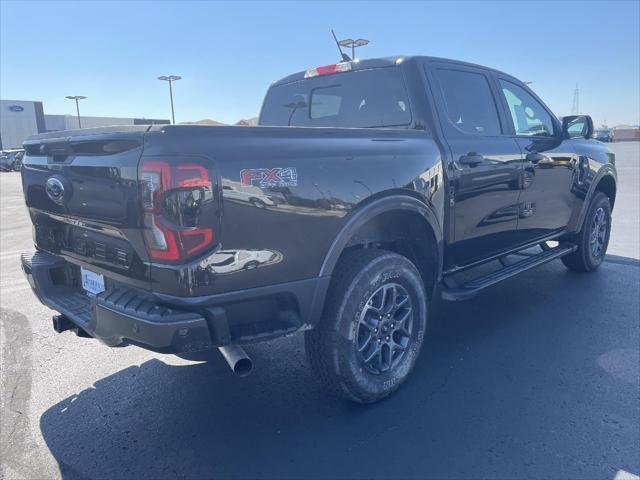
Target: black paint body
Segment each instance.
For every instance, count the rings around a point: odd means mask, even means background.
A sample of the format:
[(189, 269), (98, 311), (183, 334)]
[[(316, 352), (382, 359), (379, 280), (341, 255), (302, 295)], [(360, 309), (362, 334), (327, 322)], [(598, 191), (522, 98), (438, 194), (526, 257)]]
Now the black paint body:
[[(129, 286), (163, 304), (200, 313), (208, 320), (213, 344), (254, 341), (311, 326), (318, 321), (333, 269), (344, 249), (357, 244), (359, 237), (382, 215), (407, 213), (421, 221), (431, 240), (424, 244), (432, 253), (433, 285), (444, 275), (543, 238), (579, 231), (589, 197), (603, 177), (616, 184), (613, 154), (596, 139), (563, 139), (561, 125), (555, 117), (555, 137), (520, 137), (515, 134), (506, 104), (500, 100), (498, 78), (504, 78), (530, 92), (521, 81), (482, 66), (425, 57), (367, 60), (353, 64), (353, 70), (392, 68), (401, 70), (410, 102), (411, 124), (395, 128), (236, 127), (183, 125), (71, 131), (38, 135), (27, 141), (22, 176), (27, 205), (33, 221), (36, 246), (69, 262), (106, 275), (107, 288)], [(210, 210), (215, 217), (215, 245), (186, 263), (166, 264), (149, 260), (142, 233), (138, 165), (143, 159), (191, 159), (210, 161), (218, 203)], [(466, 134), (445, 118), (442, 93), (432, 76), (435, 68), (457, 69), (482, 74), (491, 86), (501, 123), (501, 133), (493, 136)], [(278, 167), (297, 170), (295, 186), (241, 190), (241, 170)], [(113, 154), (66, 146), (109, 140), (130, 141), (129, 149)], [(46, 195), (44, 184), (54, 175), (68, 184), (69, 200), (58, 206)], [(303, 79), (302, 72), (276, 82), (274, 86)], [(461, 158), (473, 153), (480, 157), (477, 163), (462, 163)], [(112, 254), (95, 255), (95, 242)], [(118, 252), (127, 260), (119, 264), (113, 260)], [(216, 322), (230, 325), (230, 332), (220, 329)], [(542, 155), (529, 161), (531, 151)]]

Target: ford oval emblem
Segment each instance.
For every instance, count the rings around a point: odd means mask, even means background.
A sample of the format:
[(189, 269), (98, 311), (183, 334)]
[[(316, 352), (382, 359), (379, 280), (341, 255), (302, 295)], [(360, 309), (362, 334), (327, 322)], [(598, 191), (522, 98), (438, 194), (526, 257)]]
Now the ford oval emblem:
[(9, 105), (9, 110), (13, 112), (20, 112), (24, 111), (24, 107), (23, 107), (19, 105), (11, 105), (10, 107)]
[(51, 177), (46, 181), (46, 185), (45, 187), (47, 195), (53, 202), (59, 205), (63, 205), (65, 194), (65, 188), (63, 182), (59, 179), (55, 177)]

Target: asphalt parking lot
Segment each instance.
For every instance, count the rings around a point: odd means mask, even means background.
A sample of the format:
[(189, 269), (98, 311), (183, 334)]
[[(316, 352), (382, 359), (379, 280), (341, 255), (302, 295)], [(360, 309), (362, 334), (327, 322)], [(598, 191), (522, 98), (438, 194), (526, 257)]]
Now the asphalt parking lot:
[(31, 248), (31, 227), (21, 195), (19, 173), (0, 173), (1, 319), (1, 478), (54, 478), (77, 479), (110, 478), (519, 478), (612, 479), (623, 472), (640, 473), (640, 142), (613, 144), (620, 177), (609, 256), (597, 274), (571, 274), (557, 261), (500, 285), (470, 301), (453, 304), (434, 301), (425, 348), (408, 383), (392, 399), (370, 406), (357, 406), (326, 396), (308, 368), (300, 335), (247, 348), (255, 363), (255, 373), (244, 379), (235, 378), (215, 351), (210, 362), (192, 362), (131, 347), (114, 350), (69, 333), (55, 334), (50, 325), (51, 311), (37, 302), (19, 268), (19, 252)]

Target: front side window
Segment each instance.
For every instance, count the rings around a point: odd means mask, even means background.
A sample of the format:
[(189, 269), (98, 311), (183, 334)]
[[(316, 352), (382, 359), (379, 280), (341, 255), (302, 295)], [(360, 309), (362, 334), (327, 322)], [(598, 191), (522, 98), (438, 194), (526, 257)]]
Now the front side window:
[(508, 106), (513, 123), (516, 135), (531, 136), (554, 136), (554, 131), (553, 122), (551, 117), (544, 107), (530, 94), (520, 87), (510, 82), (504, 80), (500, 80), (502, 91)]
[(482, 74), (464, 71), (439, 69), (435, 73), (441, 88), (444, 99), (446, 112), (449, 122), (464, 133), (488, 136), (500, 135), (501, 131), (497, 109), (487, 78)]
[(274, 86), (268, 92), (261, 114), (260, 125), (275, 126), (338, 127), (365, 128), (372, 127), (394, 127), (410, 125), (412, 119), (402, 73), (398, 67), (386, 67), (326, 75)]

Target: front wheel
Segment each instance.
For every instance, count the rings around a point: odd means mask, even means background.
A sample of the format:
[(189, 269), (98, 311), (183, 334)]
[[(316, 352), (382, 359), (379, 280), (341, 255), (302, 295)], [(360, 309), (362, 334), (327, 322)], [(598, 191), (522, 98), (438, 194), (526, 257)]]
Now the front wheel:
[(562, 260), (566, 267), (573, 271), (587, 272), (592, 271), (598, 268), (604, 259), (609, 242), (611, 226), (611, 205), (608, 197), (603, 192), (597, 192), (593, 198), (581, 229), (577, 234), (573, 236), (570, 240), (576, 243), (578, 247), (576, 251), (569, 255), (562, 257)]
[(361, 403), (375, 402), (394, 392), (405, 380), (414, 366), (422, 345), (426, 327), (427, 299), (421, 277), (415, 266), (405, 257), (383, 250), (362, 249), (346, 253), (336, 268), (326, 303), (324, 315), (318, 326), (305, 334), (305, 347), (311, 366), (330, 390), (350, 400)]

